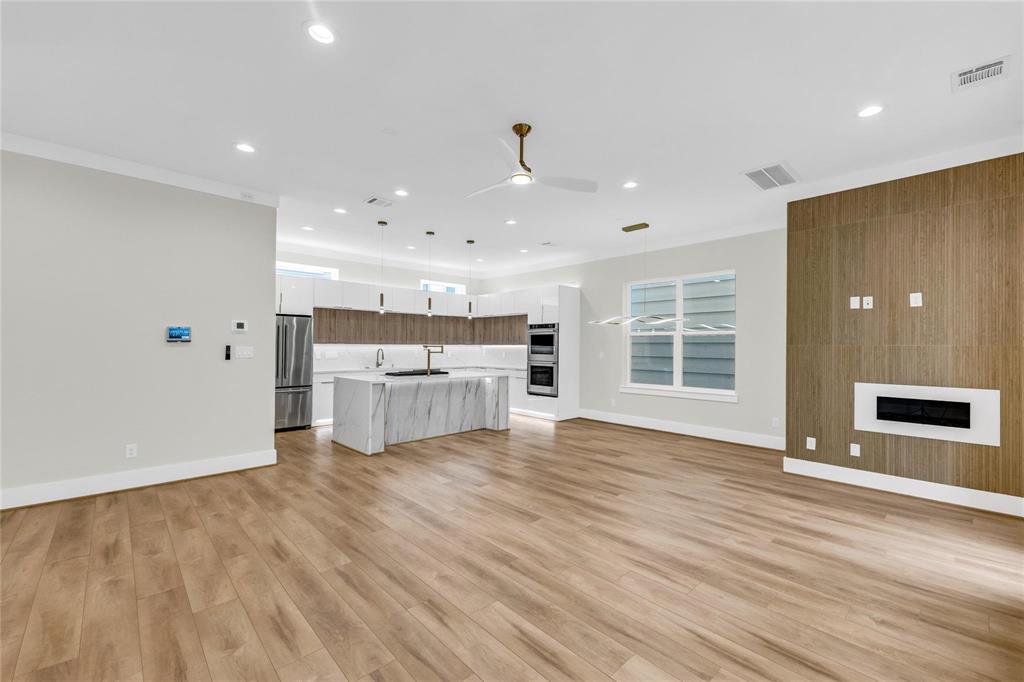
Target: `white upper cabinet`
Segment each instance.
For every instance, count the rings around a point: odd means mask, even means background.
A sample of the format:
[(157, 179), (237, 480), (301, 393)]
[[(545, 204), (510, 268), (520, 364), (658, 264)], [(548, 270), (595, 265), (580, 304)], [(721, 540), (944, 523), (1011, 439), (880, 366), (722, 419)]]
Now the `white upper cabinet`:
[(412, 312), (413, 305), (412, 296), (415, 290), (399, 287), (390, 287), (386, 294), (386, 310), (401, 313), (408, 313)]
[(342, 282), (342, 307), (359, 310), (369, 310), (377, 308), (377, 302), (375, 298), (376, 291), (367, 284), (351, 282)]
[(498, 294), (498, 310), (500, 315), (510, 315), (518, 313), (515, 307), (515, 298), (513, 292), (503, 292)]
[(316, 280), (312, 278), (277, 276), (277, 312), (285, 314), (312, 315), (314, 304), (314, 284)]
[(482, 317), (500, 315), (499, 298), (497, 294), (483, 294), (478, 296), (477, 294), (474, 313)]
[(527, 314), (528, 318), (528, 323), (538, 323), (542, 322), (542, 313), (541, 294), (539, 290), (535, 289), (526, 289), (513, 292), (513, 301), (514, 313), (519, 314)]
[(460, 316), (468, 314), (468, 296), (465, 294), (458, 294), (453, 293), (449, 294), (445, 294), (447, 297), (447, 315), (456, 316)]
[(339, 308), (343, 306), (343, 283), (336, 280), (314, 279), (314, 306), (324, 308)]

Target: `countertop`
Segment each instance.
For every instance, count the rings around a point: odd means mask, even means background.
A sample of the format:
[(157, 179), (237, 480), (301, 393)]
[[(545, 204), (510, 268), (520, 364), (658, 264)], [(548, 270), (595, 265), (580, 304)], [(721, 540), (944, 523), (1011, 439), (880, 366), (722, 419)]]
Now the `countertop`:
[[(314, 376), (333, 376), (359, 374), (379, 374), (389, 371), (400, 371), (425, 368), (421, 367), (416, 367), (394, 366), (396, 367), (364, 368), (333, 370), (314, 370)], [(526, 371), (526, 366), (506, 366), (487, 364), (474, 364), (472, 365), (440, 366), (434, 369), (448, 371), (460, 371), (480, 369), (491, 371)]]
[(370, 383), (405, 383), (428, 382), (434, 383), (469, 378), (498, 378), (508, 376), (502, 373), (449, 368), (438, 368), (439, 370), (448, 372), (448, 374), (412, 376), (387, 376), (379, 370), (367, 371), (358, 371), (351, 373), (334, 373), (335, 380), (343, 380)]

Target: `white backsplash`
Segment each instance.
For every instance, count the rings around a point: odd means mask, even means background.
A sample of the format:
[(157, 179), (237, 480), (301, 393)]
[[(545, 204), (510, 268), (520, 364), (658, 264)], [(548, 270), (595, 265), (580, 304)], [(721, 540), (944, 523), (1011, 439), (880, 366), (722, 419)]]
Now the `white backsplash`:
[[(378, 348), (384, 348), (384, 368), (395, 368), (410, 369), (426, 367), (426, 352), (421, 345), (393, 345), (315, 344), (314, 349), (314, 372), (330, 372), (374, 368)], [(510, 346), (446, 345), (444, 354), (433, 354), (431, 361), (432, 367), (496, 367), (526, 369), (526, 345)]]

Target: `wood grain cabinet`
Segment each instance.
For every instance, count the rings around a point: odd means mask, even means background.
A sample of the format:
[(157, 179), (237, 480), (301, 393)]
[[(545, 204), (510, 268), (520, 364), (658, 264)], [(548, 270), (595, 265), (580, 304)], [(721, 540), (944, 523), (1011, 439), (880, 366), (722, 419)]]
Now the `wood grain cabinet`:
[(314, 308), (314, 342), (321, 344), (382, 344), (522, 345), (526, 343), (527, 315), (520, 315), (470, 319), (464, 316), (427, 315), (404, 313), (389, 313), (382, 315), (375, 311), (322, 308)]

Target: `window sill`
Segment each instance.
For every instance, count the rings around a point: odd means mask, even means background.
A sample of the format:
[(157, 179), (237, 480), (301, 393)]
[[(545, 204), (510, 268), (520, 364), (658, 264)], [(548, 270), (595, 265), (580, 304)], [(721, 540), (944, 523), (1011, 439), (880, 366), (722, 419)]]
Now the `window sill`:
[(619, 393), (667, 397), (721, 402), (738, 403), (738, 394), (733, 390), (668, 387), (658, 387), (650, 385), (632, 384), (622, 384), (619, 389)]

